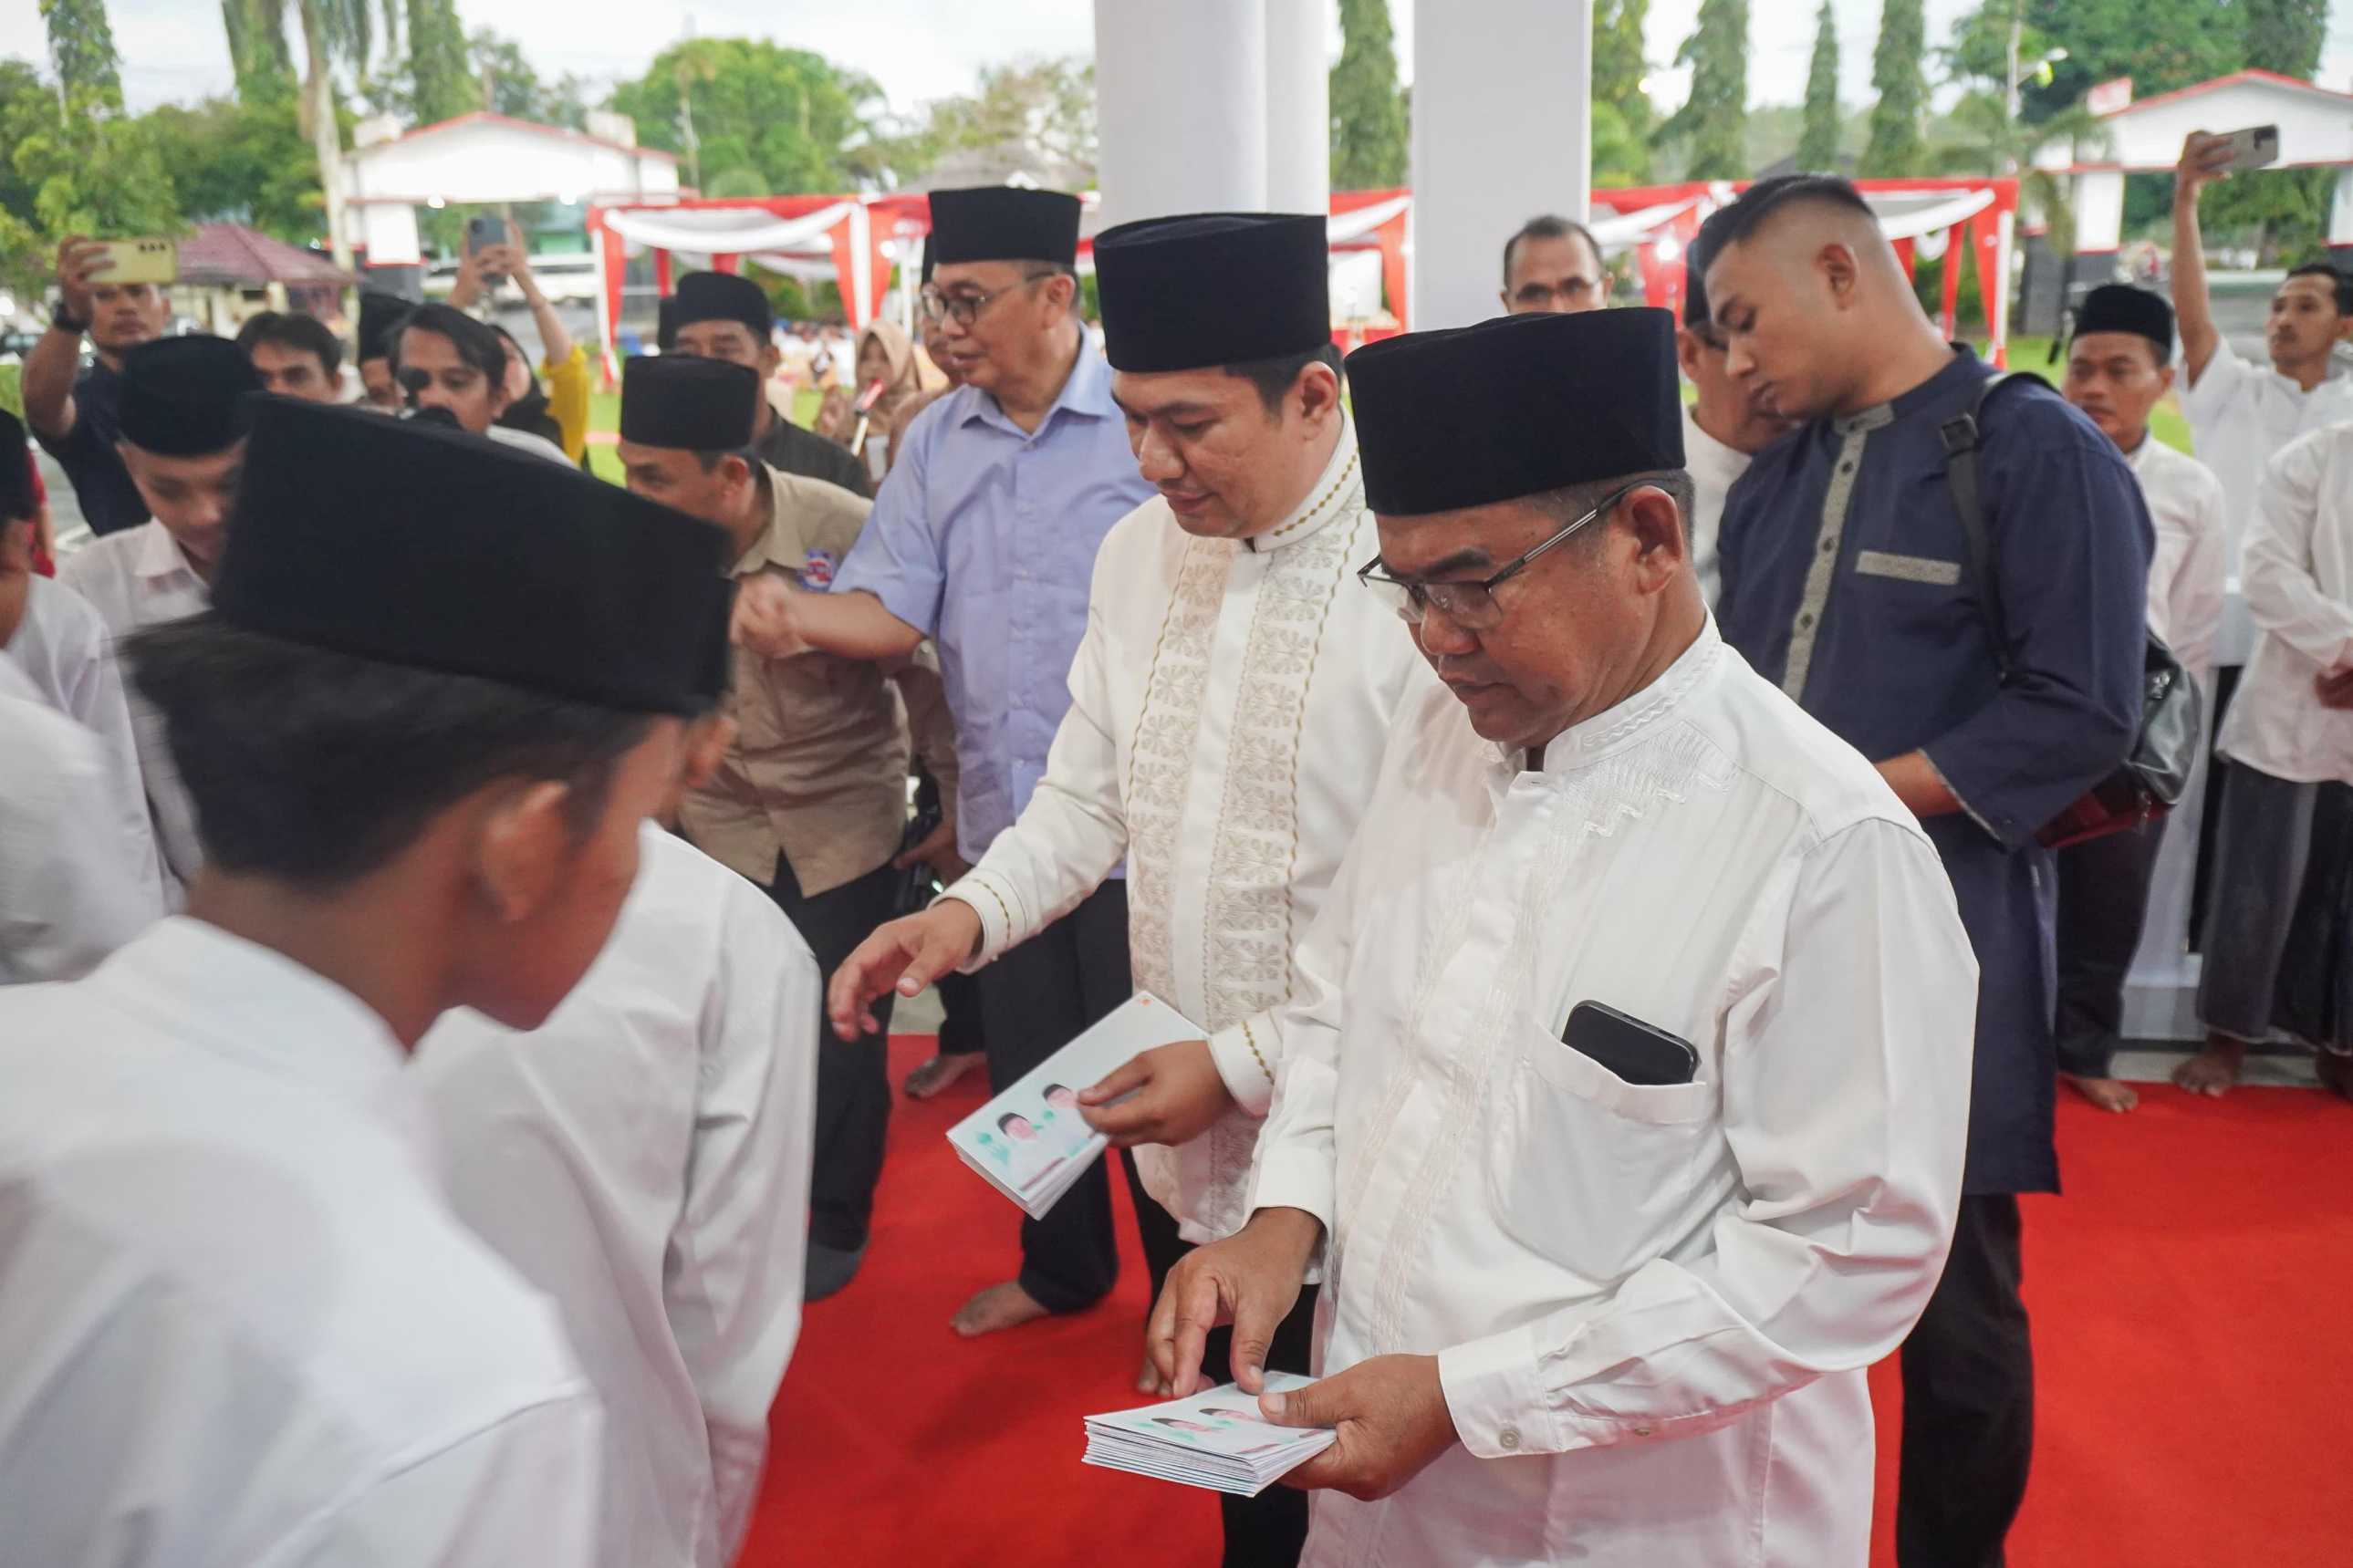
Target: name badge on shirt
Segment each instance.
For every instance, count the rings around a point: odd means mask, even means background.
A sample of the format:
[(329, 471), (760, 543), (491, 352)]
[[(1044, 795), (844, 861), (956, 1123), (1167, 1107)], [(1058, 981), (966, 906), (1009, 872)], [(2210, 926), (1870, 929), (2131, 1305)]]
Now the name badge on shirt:
[(808, 553), (806, 563), (799, 574), (803, 586), (816, 590), (827, 589), (835, 578), (839, 560), (834, 552), (819, 550), (811, 550)]
[(1955, 586), (1960, 582), (1961, 564), (1955, 562), (1866, 550), (1857, 553), (1854, 570), (1859, 574), (1940, 586)]

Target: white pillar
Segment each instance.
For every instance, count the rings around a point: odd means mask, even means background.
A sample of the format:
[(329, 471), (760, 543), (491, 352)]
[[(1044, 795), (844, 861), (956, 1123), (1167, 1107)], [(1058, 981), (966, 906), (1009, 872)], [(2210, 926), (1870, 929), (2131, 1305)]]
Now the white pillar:
[(1419, 10), (1413, 42), (1411, 327), (1418, 330), (1460, 327), (1500, 313), (1501, 255), (1504, 242), (1526, 218), (1545, 211), (1581, 219), (1587, 216), (1590, 186), (1590, 0), (1452, 0)]
[(2123, 172), (2117, 170), (2097, 170), (2075, 176), (2073, 202), (2074, 226), (2073, 246), (2076, 258), (2092, 257), (2105, 262), (2112, 261), (2120, 247), (2125, 191)]
[(1279, 212), (1324, 214), (1329, 211), (1329, 112), (1327, 39), (1330, 9), (1325, 0), (1264, 0), (1266, 28), (1266, 79), (1267, 209)]
[(1268, 197), (1267, 116), (1267, 0), (1185, 0), (1174, 5), (1137, 0), (1095, 0), (1095, 61), (1103, 225), (1189, 212), (1265, 209)]

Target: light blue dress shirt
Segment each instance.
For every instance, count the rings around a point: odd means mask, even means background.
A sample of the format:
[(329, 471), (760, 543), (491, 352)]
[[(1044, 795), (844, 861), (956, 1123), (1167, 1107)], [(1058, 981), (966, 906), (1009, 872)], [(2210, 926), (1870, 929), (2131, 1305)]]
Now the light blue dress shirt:
[(1113, 525), (1156, 492), (1137, 470), (1120, 410), (1110, 396), (1111, 369), (1091, 343), (1082, 342), (1072, 372), (1036, 433), (1023, 433), (987, 393), (968, 385), (939, 400), (915, 418), (857, 542), (835, 576), (832, 592), (871, 592), (892, 614), (934, 640), (957, 732), (959, 853), (972, 862), (1016, 819), (1042, 776), (1050, 742), (1071, 701), (1068, 675), (1085, 627), (1094, 555)]

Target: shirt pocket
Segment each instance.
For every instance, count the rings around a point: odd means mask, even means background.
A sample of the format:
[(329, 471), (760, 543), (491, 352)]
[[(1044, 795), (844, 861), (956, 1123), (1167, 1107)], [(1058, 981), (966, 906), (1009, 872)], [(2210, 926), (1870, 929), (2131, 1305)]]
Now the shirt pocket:
[(1676, 1240), (1677, 1217), (1689, 1204), (1698, 1169), (1720, 1142), (1716, 1084), (1630, 1085), (1546, 1030), (1524, 1025), (1499, 1089), (1501, 1128), (1486, 1156), (1490, 1196), (1505, 1229), (1531, 1250), (1599, 1286), (1619, 1279)]

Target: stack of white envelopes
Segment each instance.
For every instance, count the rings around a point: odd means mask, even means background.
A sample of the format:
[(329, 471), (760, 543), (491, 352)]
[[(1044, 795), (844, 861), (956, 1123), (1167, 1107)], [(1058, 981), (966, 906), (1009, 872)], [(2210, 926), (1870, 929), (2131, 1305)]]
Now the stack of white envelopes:
[[(1241, 1496), (1256, 1496), (1280, 1478), (1329, 1447), (1337, 1437), (1332, 1429), (1289, 1427), (1266, 1422), (1255, 1397), (1229, 1384), (1187, 1398), (1127, 1411), (1087, 1417), (1085, 1463)], [(1295, 1374), (1270, 1372), (1264, 1380), (1268, 1392), (1286, 1392), (1313, 1381)]]

